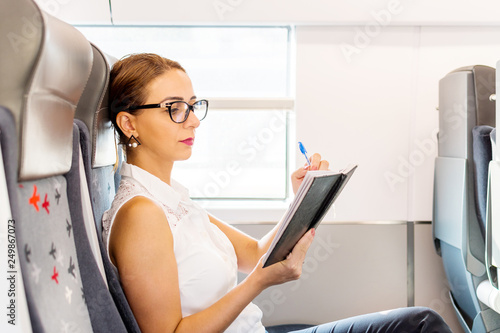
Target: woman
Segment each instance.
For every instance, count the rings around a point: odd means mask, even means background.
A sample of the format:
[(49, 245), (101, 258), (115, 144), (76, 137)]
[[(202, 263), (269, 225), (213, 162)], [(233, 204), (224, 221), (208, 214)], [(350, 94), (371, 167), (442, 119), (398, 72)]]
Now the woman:
[[(114, 65), (111, 75), (110, 92), (110, 116), (123, 144), (126, 148), (126, 159), (121, 168), (122, 180), (111, 209), (103, 215), (103, 236), (110, 260), (117, 268), (124, 291), (142, 332), (266, 332), (261, 322), (262, 312), (251, 301), (266, 288), (299, 278), (306, 253), (314, 237), (314, 228), (305, 234), (285, 260), (263, 269), (261, 259), (268, 248), (276, 232), (276, 227), (259, 241), (254, 239), (210, 215), (189, 198), (186, 190), (171, 178), (171, 172), (175, 161), (189, 159), (195, 139), (195, 131), (206, 114), (209, 102), (197, 100), (189, 76), (178, 63), (152, 54), (136, 54), (121, 60)], [(393, 310), (390, 316), (377, 314), (331, 323), (318, 328), (312, 328), (307, 332), (344, 331), (343, 326), (365, 332), (367, 327), (396, 332), (451, 332), (441, 318), (433, 311), (421, 308)], [(328, 162), (321, 159), (320, 155), (313, 154), (310, 166), (299, 169), (292, 174), (292, 185), (295, 193), (308, 170), (328, 169)], [(237, 270), (249, 273), (245, 280), (237, 284)]]

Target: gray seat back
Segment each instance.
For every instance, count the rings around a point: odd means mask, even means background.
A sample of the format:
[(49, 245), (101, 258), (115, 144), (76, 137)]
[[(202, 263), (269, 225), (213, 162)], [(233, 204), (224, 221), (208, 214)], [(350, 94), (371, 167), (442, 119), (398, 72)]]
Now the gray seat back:
[[(492, 160), (489, 164), (488, 173), (488, 190), (486, 210), (486, 250), (485, 250), (488, 279), (483, 285), (485, 291), (489, 298), (482, 298), (482, 301), (500, 312), (500, 302), (495, 301), (500, 298), (499, 284), (500, 266), (500, 207), (498, 197), (500, 189), (499, 185), (500, 181), (500, 151), (497, 143), (496, 136), (497, 127), (490, 132), (492, 152)], [(500, 92), (496, 92), (497, 120), (500, 119), (500, 102), (498, 99)], [(500, 87), (500, 75), (497, 75), (497, 83), (496, 87)], [(497, 63), (497, 71), (500, 71), (500, 60)], [(493, 295), (496, 297), (489, 297)]]
[(92, 55), (90, 46), (86, 40), (76, 29), (41, 11), (34, 2), (26, 0), (6, 0), (0, 15), (1, 29), (7, 37), (0, 40), (0, 103), (11, 110), (15, 123), (15, 135), (18, 145), (16, 178), (18, 207), (14, 208), (12, 213), (16, 222), (16, 234), (21, 269), (32, 326), (35, 332), (54, 332), (63, 329), (79, 329), (83, 332), (92, 332), (92, 327), (85, 299), (73, 232), (73, 219), (69, 208), (67, 180), (63, 175), (70, 170), (73, 156), (73, 118), (76, 106), (90, 74)]
[(7, 109), (0, 106), (0, 196), (2, 199), (0, 203), (0, 221), (4, 221), (0, 226), (0, 242), (1, 248), (7, 249), (7, 260), (0, 264), (0, 268), (2, 272), (10, 272), (4, 280), (0, 281), (0, 287), (7, 291), (0, 299), (3, 304), (7, 305), (7, 319), (0, 323), (0, 331), (5, 332), (12, 331), (13, 326), (17, 328), (17, 332), (32, 332), (24, 286), (19, 264), (19, 247), (16, 246), (16, 222), (12, 215), (12, 211), (18, 211), (17, 188), (17, 142), (15, 126), (15, 122), (12, 113)]
[(119, 279), (108, 258), (101, 236), (101, 219), (104, 212), (109, 209), (115, 194), (115, 165), (117, 161), (117, 149), (115, 141), (115, 131), (108, 117), (108, 87), (110, 70), (116, 59), (101, 52), (96, 46), (92, 45), (94, 57), (92, 72), (89, 79), (89, 83), (76, 109), (75, 122), (79, 126), (80, 136), (80, 142), (85, 171), (88, 181), (93, 213), (93, 228), (97, 228), (98, 237), (95, 239), (97, 248), (102, 258), (98, 258), (102, 263), (109, 289), (114, 301), (128, 332), (136, 332), (140, 331), (121, 286)]
[(109, 209), (115, 193), (114, 174), (116, 162), (118, 161), (114, 127), (108, 117), (108, 92), (109, 76), (112, 65), (118, 60), (103, 53), (93, 44), (94, 63), (88, 85), (77, 108), (75, 118), (81, 121), (88, 131), (89, 135), (88, 147), (84, 147), (85, 164), (89, 167), (89, 184), (92, 200), (92, 205), (96, 221), (99, 238), (101, 237), (101, 218), (105, 210)]
[(481, 210), (477, 200), (477, 191), (480, 187), (475, 175), (473, 140), (473, 129), (477, 126), (494, 126), (495, 118), (495, 105), (488, 99), (495, 89), (495, 69), (485, 66), (471, 66), (458, 69), (446, 75), (439, 83), (439, 130), (438, 153), (435, 163), (433, 215), (433, 227), (436, 249), (443, 259), (443, 264), (450, 286), (450, 296), (458, 317), (465, 331), (489, 332), (500, 327), (500, 318), (477, 300), (476, 288), (486, 277), (484, 250), (485, 250), (484, 227), (481, 218)]
[[(70, 143), (72, 139), (72, 125), (75, 109), (90, 71), (92, 52), (86, 40), (78, 31), (69, 25), (41, 11), (33, 1), (25, 0), (16, 1), (5, 0), (2, 7), (1, 18), (1, 28), (7, 38), (2, 38), (0, 54), (2, 61), (1, 69), (2, 81), (0, 87), (0, 99), (3, 105), (14, 113), (20, 146), (19, 163), (19, 180), (25, 180), (39, 178), (48, 174), (63, 173), (67, 171), (71, 163), (72, 152)], [(40, 142), (46, 143), (45, 150), (37, 149)], [(30, 112), (36, 108), (37, 112)]]
[(489, 164), (492, 159), (492, 148), (490, 135), (494, 127), (487, 125), (481, 125), (473, 128), (472, 132), (473, 150), (473, 163), (474, 167), (473, 171), (474, 175), (474, 189), (476, 209), (480, 228), (483, 235), (485, 235), (486, 221), (486, 208), (487, 198), (488, 176), (488, 172)]
[(0, 39), (0, 88), (0, 105), (7, 105), (12, 112), (15, 126), (15, 139), (19, 147), (16, 159), (18, 166), (15, 173), (16, 193), (11, 195), (17, 199), (18, 205), (13, 208), (21, 268), (33, 331), (42, 332), (75, 331), (86, 332), (122, 332), (126, 331), (112, 298), (100, 273), (90, 245), (85, 222), (83, 194), (88, 193), (82, 162), (80, 158), (80, 131), (73, 123), (76, 108), (80, 101), (92, 70), (93, 52), (91, 45), (75, 28), (44, 13), (31, 0), (6, 0), (3, 4), (7, 11), (0, 12), (1, 31), (10, 38)]

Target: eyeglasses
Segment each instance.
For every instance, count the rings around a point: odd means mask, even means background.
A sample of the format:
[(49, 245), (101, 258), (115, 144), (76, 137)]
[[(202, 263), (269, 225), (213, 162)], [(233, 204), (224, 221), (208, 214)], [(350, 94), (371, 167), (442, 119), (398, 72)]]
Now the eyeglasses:
[(208, 109), (208, 100), (200, 100), (195, 102), (191, 105), (183, 101), (165, 102), (157, 104), (151, 104), (136, 106), (132, 106), (127, 109), (122, 111), (130, 111), (140, 109), (167, 108), (168, 110), (171, 119), (176, 123), (181, 123), (185, 122), (188, 118), (191, 110), (199, 120), (203, 120), (206, 116)]

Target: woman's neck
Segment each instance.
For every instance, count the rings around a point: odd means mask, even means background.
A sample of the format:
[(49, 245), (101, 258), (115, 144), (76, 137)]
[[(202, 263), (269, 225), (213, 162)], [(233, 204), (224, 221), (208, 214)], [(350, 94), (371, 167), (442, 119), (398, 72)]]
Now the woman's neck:
[(167, 161), (160, 162), (156, 159), (149, 158), (146, 156), (140, 156), (140, 157), (133, 153), (127, 152), (127, 163), (135, 165), (157, 177), (169, 185), (171, 185), (171, 174), (173, 166), (173, 162)]

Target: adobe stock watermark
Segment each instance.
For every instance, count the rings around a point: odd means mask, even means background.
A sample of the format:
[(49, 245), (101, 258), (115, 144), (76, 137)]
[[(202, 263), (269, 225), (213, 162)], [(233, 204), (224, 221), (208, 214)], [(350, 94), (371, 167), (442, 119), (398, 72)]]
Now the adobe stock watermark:
[[(417, 168), (424, 164), (427, 159), (435, 157), (437, 152), (438, 140), (442, 143), (446, 142), (450, 138), (447, 132), (443, 131), (439, 132), (439, 128), (435, 128), (431, 133), (429, 137), (422, 139), (418, 139), (414, 141), (415, 147), (407, 156), (399, 155), (397, 159), (398, 163), (396, 169), (392, 171), (387, 171), (384, 173), (384, 177), (388, 185), (393, 193), (396, 189), (396, 186), (406, 182), (408, 178), (414, 174)], [(446, 125), (447, 129), (452, 131), (458, 129), (465, 122), (468, 115), (466, 110), (472, 110), (475, 108), (468, 108), (463, 104), (455, 103), (452, 107), (445, 110), (441, 110), (438, 112), (443, 112), (441, 119)]]
[[(445, 313), (447, 309), (451, 304), (451, 300), (449, 296), (450, 286), (450, 282), (445, 278), (443, 278), (442, 283), (445, 285), (440, 290), (438, 297), (431, 300), (428, 306), (433, 309), (439, 313)], [(458, 292), (465, 292), (466, 288), (460, 283), (456, 284)]]
[(32, 40), (36, 38), (39, 34), (41, 27), (41, 23), (42, 21), (39, 13), (35, 13), (32, 18), (22, 17), (21, 20), (22, 24), (20, 28), (17, 32), (7, 32), (6, 36), (12, 48), (16, 54), (20, 53), (23, 50), (24, 46), (28, 46)]
[(453, 293), (455, 297), (459, 297), (462, 295), (469, 295), (469, 291), (466, 285), (463, 284), (460, 277), (454, 276), (449, 276), (450, 281), (445, 277), (435, 282), (439, 282), (442, 286), (439, 291), (435, 298), (431, 299), (426, 305), (430, 308), (441, 314), (443, 314), (450, 310), (452, 303), (450, 296), (451, 289), (450, 286), (453, 285), (454, 287)]
[(233, 178), (241, 174), (243, 170), (243, 163), (249, 163), (255, 160), (258, 156), (259, 152), (263, 151), (275, 138), (277, 134), (286, 130), (287, 122), (287, 116), (286, 112), (282, 112), (276, 111), (269, 119), (267, 126), (262, 128), (254, 135), (249, 136), (239, 143), (236, 150), (238, 158), (234, 158), (228, 161), (222, 170), (209, 172), (209, 181), (200, 188), (193, 188), (191, 191), (194, 197), (217, 197), (223, 189), (227, 188)]
[(232, 12), (241, 5), (244, 1), (245, 0), (215, 0), (212, 4), (215, 11), (220, 20), (224, 20), (227, 13)]
[(437, 150), (437, 136), (440, 129), (434, 129), (429, 137), (419, 140), (414, 140), (416, 148), (411, 151), (407, 157), (400, 155), (398, 157), (398, 164), (395, 172), (387, 171), (384, 173), (384, 177), (392, 192), (395, 192), (397, 184), (405, 183), (409, 177), (413, 175), (418, 167), (424, 164), (427, 158), (434, 156)]
[[(309, 279), (318, 269), (321, 263), (331, 257), (336, 249), (340, 248), (340, 244), (334, 241), (331, 235), (327, 234), (326, 238), (320, 237), (316, 237), (313, 243), (314, 247), (310, 248), (302, 268), (302, 273), (300, 279), (290, 284), (290, 290), (293, 291), (297, 290), (301, 285), (301, 283)], [(268, 297), (262, 300), (256, 302), (263, 313), (265, 317), (272, 317), (278, 307), (286, 303), (289, 299), (290, 292), (285, 291), (271, 287)], [(261, 319), (254, 316), (250, 318), (245, 322), (241, 323), (238, 328), (237, 332), (248, 332), (255, 321)]]
[[(21, 52), (24, 46), (28, 46), (33, 39), (39, 36), (42, 26), (42, 22), (43, 20), (38, 11), (31, 17), (21, 17), (21, 25), (19, 30), (15, 32), (13, 31), (7, 33), (6, 36), (11, 46), (16, 54)], [(71, 2), (73, 0), (41, 0), (37, 2), (44, 11), (49, 14), (55, 16), (61, 11), (61, 7)]]
[(39, 0), (38, 2), (43, 10), (48, 13), (54, 16), (58, 14), (61, 9), (61, 7), (66, 5), (72, 1), (74, 0)]
[(370, 11), (371, 21), (363, 27), (355, 27), (355, 34), (352, 43), (341, 43), (340, 48), (347, 62), (351, 63), (354, 56), (359, 54), (371, 44), (372, 40), (379, 36), (382, 32), (384, 27), (388, 26), (393, 21), (393, 17), (402, 13), (403, 11), (403, 7), (400, 0), (390, 0), (387, 4), (386, 8), (381, 9), (377, 11)]

